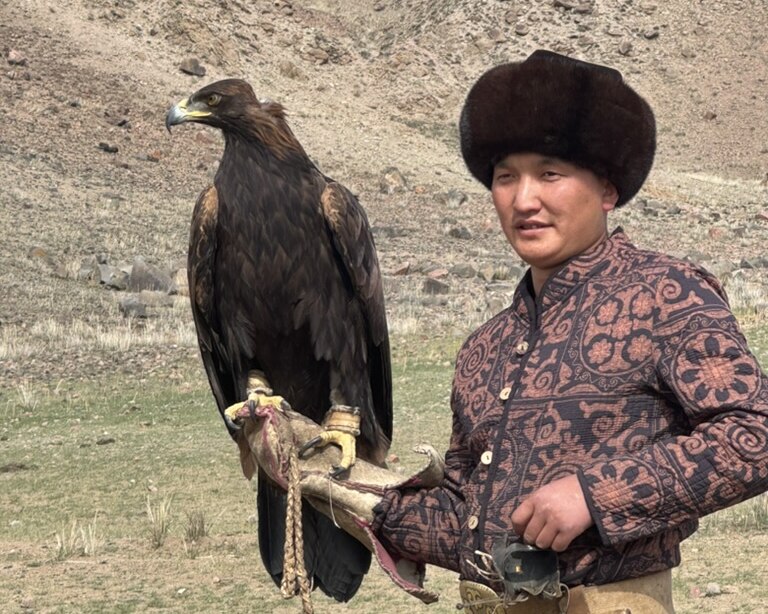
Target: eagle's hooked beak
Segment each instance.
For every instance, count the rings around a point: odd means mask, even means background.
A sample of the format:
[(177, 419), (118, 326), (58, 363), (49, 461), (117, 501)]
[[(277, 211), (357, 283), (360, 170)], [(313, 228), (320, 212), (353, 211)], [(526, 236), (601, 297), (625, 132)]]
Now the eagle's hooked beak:
[(200, 118), (208, 117), (211, 115), (210, 111), (202, 111), (194, 108), (195, 105), (189, 106), (189, 98), (185, 98), (169, 109), (166, 117), (165, 126), (170, 133), (171, 126), (180, 124), (189, 121), (195, 121)]

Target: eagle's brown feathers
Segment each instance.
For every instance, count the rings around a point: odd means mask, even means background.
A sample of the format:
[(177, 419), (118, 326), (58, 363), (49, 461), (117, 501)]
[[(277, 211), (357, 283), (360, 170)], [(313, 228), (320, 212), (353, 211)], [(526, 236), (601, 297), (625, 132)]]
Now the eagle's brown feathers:
[[(254, 368), (264, 372), (274, 391), (319, 423), (334, 398), (361, 408), (362, 421), (357, 454), (377, 463), (384, 459), (392, 432), (391, 369), (383, 293), (377, 257), (364, 209), (347, 189), (318, 171), (287, 124), (285, 110), (276, 102), (261, 102), (247, 82), (230, 79), (206, 86), (168, 111), (167, 125), (195, 121), (223, 130), (225, 149), (212, 186), (203, 191), (196, 204), (191, 225), (188, 268), (192, 306), (203, 362), (220, 412), (246, 398), (247, 373)], [(315, 584), (337, 599), (346, 601), (356, 592), (371, 560), (364, 547), (306, 505), (304, 511), (305, 559)], [(282, 575), (282, 545), (284, 538), (284, 501), (282, 493), (260, 476), (258, 503), (260, 552), (268, 570), (278, 584)], [(237, 441), (239, 433), (228, 423), (232, 435)]]

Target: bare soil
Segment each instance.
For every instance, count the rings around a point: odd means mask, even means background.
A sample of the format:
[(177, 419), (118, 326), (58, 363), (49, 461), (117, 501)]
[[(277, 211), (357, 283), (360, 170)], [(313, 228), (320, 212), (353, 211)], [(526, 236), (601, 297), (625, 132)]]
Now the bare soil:
[[(168, 107), (210, 81), (228, 77), (247, 78), (260, 96), (276, 99), (287, 106), (294, 131), (321, 168), (358, 194), (372, 223), (383, 269), (391, 328), (406, 338), (464, 335), (510, 296), (515, 275), (461, 277), (452, 266), (465, 263), (480, 271), (520, 265), (497, 228), (488, 193), (466, 171), (458, 150), (456, 122), (467, 90), (485, 69), (544, 47), (618, 68), (656, 110), (659, 148), (654, 169), (639, 197), (612, 217), (638, 244), (698, 260), (725, 278), (731, 296), (747, 311), (762, 312), (768, 295), (768, 145), (768, 10), (764, 0), (589, 0), (558, 2), (551, 0), (293, 0), (59, 0), (14, 0), (0, 4), (0, 406), (9, 408), (31, 387), (47, 390), (122, 376), (125, 389), (151, 380), (197, 389), (204, 383), (187, 310), (176, 308), (146, 322), (127, 322), (116, 305), (122, 293), (76, 278), (81, 261), (96, 255), (112, 264), (130, 264), (136, 256), (172, 271), (184, 265), (192, 204), (215, 171), (223, 143), (216, 132), (192, 125), (167, 134), (163, 121)], [(213, 577), (207, 562), (227, 558), (227, 537), (218, 537), (204, 556), (180, 570), (131, 542), (117, 543), (107, 563), (90, 559), (36, 567), (34, 560), (50, 560), (39, 543), (10, 544), (24, 566), (9, 564), (8, 573), (20, 573), (13, 611), (78, 611), (84, 591), (114, 591), (103, 608), (118, 610), (121, 590), (143, 595), (132, 608), (183, 609), (184, 593), (163, 593), (154, 605), (146, 592), (181, 572), (177, 588), (203, 586), (234, 611), (249, 611), (237, 594), (253, 586), (240, 574), (234, 600), (226, 600), (242, 558), (233, 558)], [(683, 597), (683, 611), (765, 611), (751, 592), (736, 578), (718, 601)], [(714, 563), (697, 560), (692, 541), (678, 581), (704, 582), (707, 564), (730, 565), (736, 555), (722, 543), (723, 557)], [(383, 170), (395, 166), (408, 184), (393, 195), (379, 190)], [(445, 268), (446, 295), (425, 294), (424, 280), (433, 271)], [(411, 607), (411, 600), (387, 602), (394, 589), (386, 587), (370, 609)], [(77, 326), (105, 332), (93, 342), (71, 340)], [(201, 77), (185, 74), (178, 66), (193, 57), (208, 71)], [(25, 591), (41, 585), (61, 598), (30, 598)], [(136, 342), (141, 335), (158, 329), (168, 342)], [(467, 195), (460, 205), (446, 196), (451, 189)], [(237, 549), (255, 551), (255, 542), (239, 541)], [(747, 535), (738, 542), (743, 551), (751, 542)], [(111, 342), (106, 330), (123, 336)]]

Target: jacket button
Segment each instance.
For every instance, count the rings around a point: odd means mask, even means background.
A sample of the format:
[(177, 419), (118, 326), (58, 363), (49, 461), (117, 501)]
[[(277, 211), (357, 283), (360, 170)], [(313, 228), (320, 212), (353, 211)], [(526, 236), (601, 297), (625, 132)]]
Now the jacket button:
[(481, 456), (481, 460), (482, 464), (486, 465), (490, 465), (493, 456), (491, 450), (486, 450), (488, 451), (483, 452)]
[(511, 391), (511, 387), (506, 387), (501, 390), (499, 397), (502, 400), (506, 400), (510, 397)]
[(468, 527), (471, 531), (472, 530), (476, 529), (479, 523), (478, 517), (474, 515), (471, 515), (468, 519)]
[(529, 343), (526, 341), (522, 341), (516, 346), (515, 350), (518, 355), (522, 355), (526, 353), (528, 351), (529, 347)]

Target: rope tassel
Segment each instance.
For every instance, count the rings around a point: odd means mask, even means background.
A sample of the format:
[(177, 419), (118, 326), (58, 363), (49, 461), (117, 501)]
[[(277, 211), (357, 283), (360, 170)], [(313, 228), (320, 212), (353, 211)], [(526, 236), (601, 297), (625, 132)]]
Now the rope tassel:
[(281, 595), (288, 600), (298, 594), (301, 596), (303, 614), (314, 614), (311, 598), (311, 584), (308, 578), (304, 558), (303, 533), (301, 509), (302, 504), (298, 453), (295, 446), (291, 446), (289, 453), (289, 468), (287, 498), (286, 525), (286, 532), (283, 567), (283, 576), (281, 584)]

